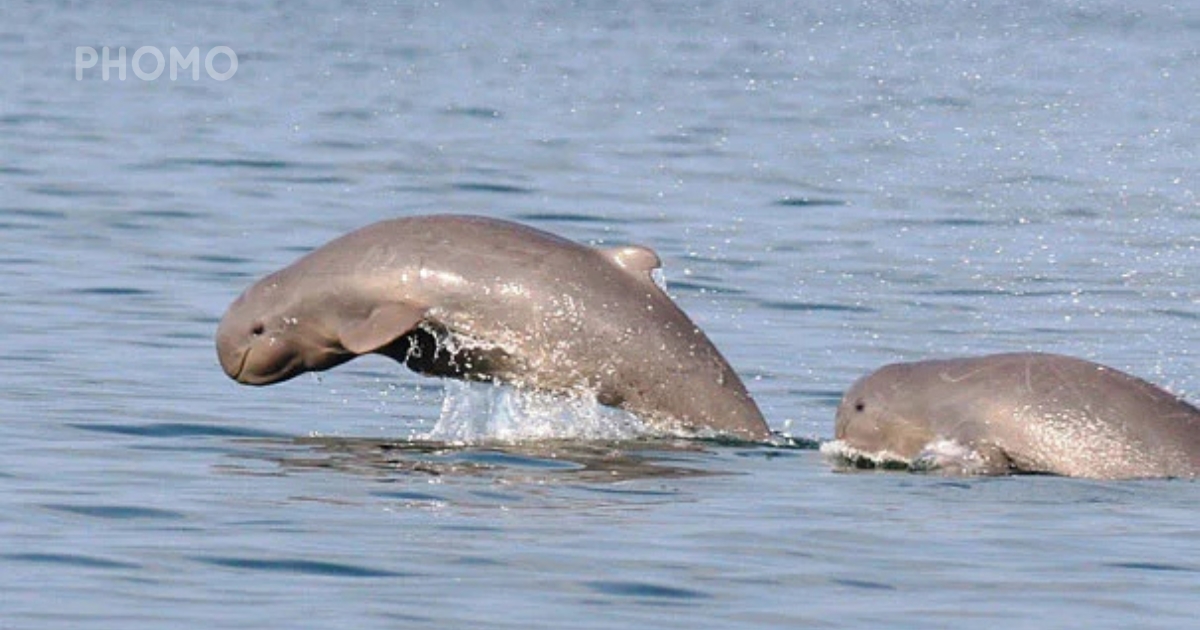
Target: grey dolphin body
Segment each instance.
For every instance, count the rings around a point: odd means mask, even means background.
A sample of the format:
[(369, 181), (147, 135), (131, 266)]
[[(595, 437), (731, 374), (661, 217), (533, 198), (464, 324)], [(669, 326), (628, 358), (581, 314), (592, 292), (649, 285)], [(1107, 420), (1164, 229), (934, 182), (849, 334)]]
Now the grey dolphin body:
[(552, 391), (594, 394), (600, 403), (629, 410), (659, 429), (718, 433), (758, 440), (770, 434), (761, 413), (736, 374), (712, 343), (652, 279), (661, 262), (652, 250), (635, 246), (598, 250), (520, 224), (480, 217), (445, 215), (396, 219), (373, 224), (334, 240), (254, 284), (232, 303), (217, 329), (216, 344), (221, 365), (229, 376), (245, 384), (262, 385), (283, 381), (304, 372), (329, 369), (362, 354), (378, 353), (392, 358), (423, 374), (500, 382)]
[(973, 451), (978, 467), (972, 471), (988, 474), (1030, 472), (1105, 479), (1153, 477), (1194, 477), (1200, 474), (1200, 411), (1174, 395), (1143, 380), (1108, 367), (1072, 357), (1037, 353), (1018, 353), (888, 365), (860, 379), (845, 394), (836, 414), (835, 436), (851, 448), (865, 453), (885, 453), (911, 462), (936, 441), (949, 440)]

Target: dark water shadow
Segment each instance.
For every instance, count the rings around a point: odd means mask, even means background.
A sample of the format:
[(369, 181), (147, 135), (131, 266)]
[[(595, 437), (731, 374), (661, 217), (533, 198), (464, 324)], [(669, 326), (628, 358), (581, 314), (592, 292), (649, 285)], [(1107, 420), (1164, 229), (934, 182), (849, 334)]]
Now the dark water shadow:
[(1200, 573), (1200, 569), (1176, 564), (1167, 563), (1136, 561), (1130, 561), (1128, 562), (1122, 562), (1102, 563), (1102, 566), (1119, 569), (1139, 571)]
[[(733, 440), (652, 439), (619, 441), (546, 440), (529, 442), (462, 445), (420, 440), (391, 440), (343, 437), (253, 438), (235, 440), (238, 448), (229, 454), (236, 461), (220, 466), (223, 471), (232, 474), (281, 474), (332, 471), (381, 479), (412, 477), (478, 478), (515, 483), (608, 483), (644, 479), (675, 479), (730, 474), (722, 457), (731, 449), (734, 455), (750, 455), (772, 458), (797, 450), (814, 450), (817, 442), (776, 436), (768, 443), (751, 443)], [(264, 473), (262, 463), (274, 465)]]
[(120, 569), (133, 570), (140, 569), (142, 565), (89, 555), (69, 553), (19, 552), (0, 554), (0, 559), (15, 562), (23, 562), (38, 565), (56, 566), (66, 570), (87, 569)]
[(246, 557), (196, 556), (195, 561), (218, 567), (243, 571), (343, 578), (367, 578), (414, 577), (420, 574), (385, 570), (361, 565), (299, 558), (270, 559)]
[(664, 602), (668, 601), (687, 602), (712, 599), (713, 595), (697, 590), (638, 581), (593, 580), (583, 582), (583, 586), (595, 593), (611, 597), (626, 598), (647, 602)]

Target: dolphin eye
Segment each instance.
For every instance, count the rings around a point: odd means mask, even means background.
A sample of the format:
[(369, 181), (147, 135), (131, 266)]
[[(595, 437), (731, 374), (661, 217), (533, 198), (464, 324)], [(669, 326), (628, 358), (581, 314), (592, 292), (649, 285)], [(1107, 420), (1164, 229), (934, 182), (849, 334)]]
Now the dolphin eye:
[(861, 400), (856, 401), (854, 408), (856, 412), (863, 412), (865, 409), (865, 403)]
[(254, 336), (258, 336), (263, 334), (265, 329), (264, 325), (261, 321), (254, 323), (251, 329), (251, 334)]

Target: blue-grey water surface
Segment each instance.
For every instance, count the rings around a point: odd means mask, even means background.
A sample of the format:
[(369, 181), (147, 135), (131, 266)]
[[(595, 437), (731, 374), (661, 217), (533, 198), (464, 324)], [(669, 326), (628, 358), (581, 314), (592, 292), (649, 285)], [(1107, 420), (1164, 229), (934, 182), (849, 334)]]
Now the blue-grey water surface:
[[(476, 213), (523, 221), (585, 243), (644, 243), (661, 253), (673, 294), (736, 366), (776, 430), (828, 440), (839, 393), (858, 376), (888, 361), (1025, 349), (1077, 354), (1135, 373), (1197, 400), (1200, 347), (1200, 170), (1200, 6), (1189, 2), (717, 2), (690, 3), (74, 3), (7, 3), (0, 27), (0, 427), (0, 628), (740, 628), (1187, 627), (1200, 618), (1200, 485), (1184, 481), (1096, 482), (1047, 477), (949, 478), (936, 475), (837, 472), (817, 451), (690, 442), (558, 442), (442, 449), (402, 441), (431, 428), (442, 404), (441, 385), (374, 357), (270, 388), (241, 388), (221, 373), (210, 338), (223, 309), (248, 283), (340, 233), (386, 217), (434, 212)], [(229, 46), (239, 61), (231, 79), (102, 79), (100, 63), (76, 80), (76, 47), (188, 49)]]

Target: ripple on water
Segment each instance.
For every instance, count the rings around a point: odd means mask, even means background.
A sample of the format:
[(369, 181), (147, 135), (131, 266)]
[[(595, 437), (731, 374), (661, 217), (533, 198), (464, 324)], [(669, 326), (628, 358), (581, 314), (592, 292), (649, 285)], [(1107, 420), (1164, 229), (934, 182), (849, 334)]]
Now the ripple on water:
[(0, 555), (0, 558), (14, 561), (41, 564), (55, 564), (77, 568), (106, 569), (140, 569), (141, 565), (78, 554), (52, 553), (14, 553)]
[(161, 422), (141, 424), (83, 423), (72, 423), (68, 425), (74, 428), (90, 431), (112, 434), (156, 438), (224, 437), (241, 438), (290, 438), (287, 434), (236, 426), (220, 425), (211, 425), (195, 423)]
[(503, 467), (513, 469), (522, 469), (552, 471), (561, 471), (578, 470), (581, 466), (572, 462), (555, 459), (542, 458), (496, 450), (464, 450), (456, 454), (455, 459), (487, 466)]
[(199, 262), (210, 263), (221, 265), (246, 265), (258, 262), (251, 258), (226, 254), (199, 253), (191, 257), (192, 259)]
[(169, 158), (143, 166), (152, 169), (156, 166), (168, 168), (178, 166), (188, 167), (192, 166), (214, 168), (269, 170), (281, 170), (302, 167), (300, 163), (274, 159), (226, 158)]
[(28, 113), (21, 113), (0, 115), (0, 125), (9, 125), (16, 126), (30, 124), (41, 124), (46, 123), (50, 124), (71, 125), (77, 124), (75, 119), (67, 116), (51, 115), (43, 113), (38, 113), (30, 112)]
[(455, 190), (469, 192), (477, 192), (493, 194), (508, 194), (527, 195), (536, 192), (533, 188), (515, 185), (483, 182), (458, 182), (450, 184), (450, 187)]
[(443, 110), (443, 113), (449, 116), (458, 116), (470, 118), (485, 119), (498, 119), (503, 117), (503, 113), (500, 110), (488, 107), (448, 107)]
[(811, 302), (768, 300), (759, 300), (759, 305), (768, 310), (791, 312), (813, 313), (817, 312), (870, 314), (879, 313), (878, 309), (858, 305), (842, 304), (830, 302)]
[(119, 520), (140, 520), (144, 519), (159, 520), (181, 520), (187, 517), (183, 513), (171, 510), (123, 505), (91, 505), (69, 504), (43, 504), (43, 508), (51, 510), (95, 518)]
[(298, 558), (277, 558), (273, 559), (242, 557), (214, 556), (198, 556), (193, 560), (210, 565), (248, 571), (296, 574), (331, 577), (350, 578), (416, 577), (420, 574), (392, 571), (354, 564)]
[(346, 185), (355, 183), (356, 180), (347, 177), (334, 175), (318, 176), (305, 176), (292, 175), (288, 176), (273, 176), (260, 178), (263, 181), (276, 182), (292, 184), (322, 185)]
[(376, 119), (379, 115), (378, 111), (373, 109), (357, 107), (349, 107), (321, 112), (319, 116), (324, 119), (332, 121), (349, 121), (364, 122)]
[(152, 295), (152, 291), (131, 287), (107, 286), (99, 287), (84, 287), (71, 290), (71, 293), (86, 295), (113, 296), (126, 297)]
[(596, 580), (582, 583), (585, 587), (595, 592), (606, 595), (645, 600), (668, 600), (691, 601), (711, 599), (712, 595), (701, 591), (638, 581), (622, 581)]
[(1194, 312), (1190, 312), (1178, 309), (1154, 309), (1153, 313), (1171, 318), (1175, 318), (1191, 320), (1200, 320), (1200, 309)]
[(133, 216), (154, 219), (185, 220), (196, 220), (205, 218), (204, 214), (188, 210), (176, 209), (146, 209), (144, 210), (133, 210), (127, 213)]
[(794, 197), (786, 196), (774, 202), (774, 205), (785, 207), (818, 207), (841, 206), (849, 205), (847, 201), (838, 199), (801, 196)]
[(610, 223), (611, 219), (602, 216), (579, 213), (557, 212), (527, 212), (514, 215), (514, 219), (518, 221), (538, 223), (585, 223), (606, 224)]
[(372, 491), (368, 493), (374, 497), (392, 500), (397, 500), (409, 502), (426, 503), (436, 503), (442, 501), (442, 497), (427, 493), (408, 490), (402, 491), (392, 491)]
[(858, 579), (836, 578), (831, 578), (830, 582), (844, 586), (862, 590), (881, 591), (893, 591), (897, 590), (895, 586), (879, 582)]
[(734, 296), (747, 294), (746, 290), (736, 288), (719, 284), (715, 282), (709, 283), (693, 279), (685, 280), (679, 280), (672, 277), (669, 281), (669, 286), (672, 291), (697, 293), (702, 294), (716, 294)]
[(1188, 567), (1174, 564), (1150, 562), (1125, 562), (1105, 563), (1104, 566), (1121, 569), (1126, 569), (1142, 571), (1165, 572), (1177, 572), (1200, 573), (1200, 569), (1192, 567)]
[(74, 182), (66, 183), (50, 183), (27, 187), (28, 192), (51, 197), (76, 198), (114, 198), (124, 195), (124, 192), (95, 186), (90, 186)]

